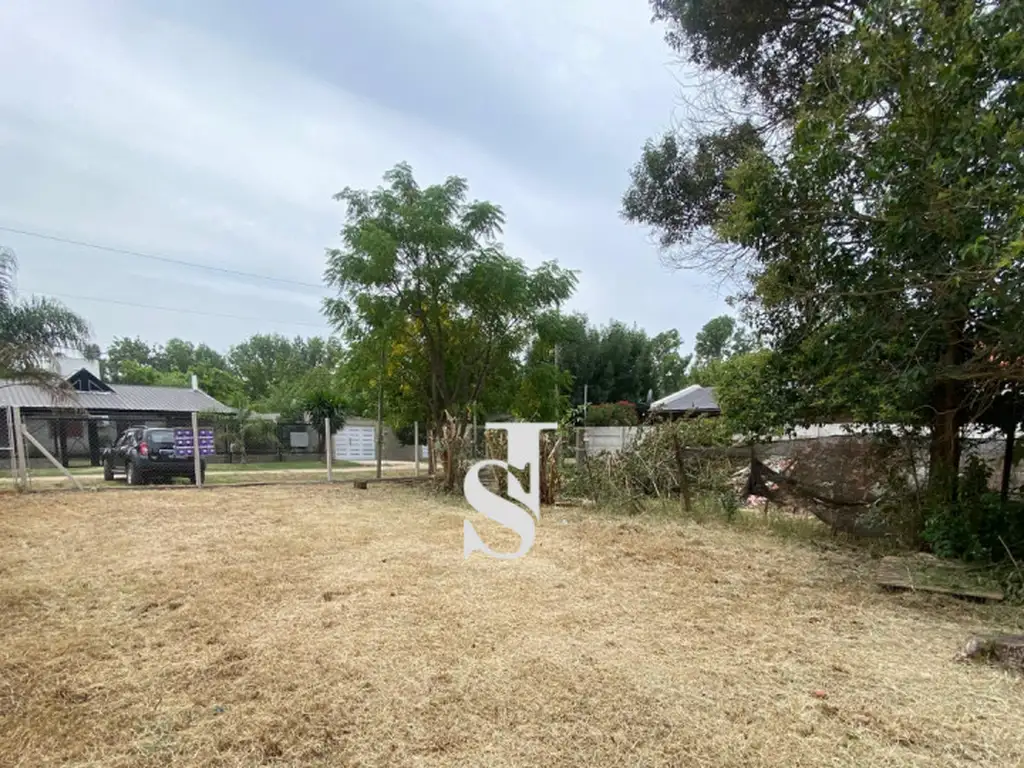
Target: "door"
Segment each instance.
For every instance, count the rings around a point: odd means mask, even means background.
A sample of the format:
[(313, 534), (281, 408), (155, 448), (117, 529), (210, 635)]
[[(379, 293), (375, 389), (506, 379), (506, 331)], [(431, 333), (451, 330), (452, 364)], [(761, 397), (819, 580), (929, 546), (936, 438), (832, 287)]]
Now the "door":
[(335, 434), (335, 458), (339, 460), (358, 461), (371, 461), (376, 458), (375, 447), (375, 426), (346, 426)]

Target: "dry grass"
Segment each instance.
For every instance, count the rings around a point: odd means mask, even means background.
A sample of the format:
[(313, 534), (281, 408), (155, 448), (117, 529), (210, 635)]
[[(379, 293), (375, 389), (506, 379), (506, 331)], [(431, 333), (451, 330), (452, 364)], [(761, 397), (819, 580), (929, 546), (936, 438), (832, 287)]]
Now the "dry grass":
[[(1006, 672), (950, 661), (967, 634), (981, 629), (1020, 630), (1019, 608), (965, 604), (944, 598), (880, 594), (870, 584), (872, 572), (858, 556), (745, 528), (590, 517), (557, 509), (545, 512), (533, 551), (518, 561), (461, 560), (463, 510), (406, 490), (378, 486), (362, 492), (341, 486), (4, 495), (0, 501), (0, 764), (32, 766), (284, 765), (297, 766), (566, 766), (1011, 766), (1024, 763), (1024, 682)], [(480, 526), (486, 542), (499, 546), (491, 528)]]

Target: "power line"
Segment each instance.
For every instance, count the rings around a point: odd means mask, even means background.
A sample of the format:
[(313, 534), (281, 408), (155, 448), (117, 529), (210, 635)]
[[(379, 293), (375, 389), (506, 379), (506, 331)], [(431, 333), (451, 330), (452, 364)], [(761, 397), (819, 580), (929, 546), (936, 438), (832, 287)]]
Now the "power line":
[(276, 320), (272, 318), (247, 316), (187, 309), (136, 303), (119, 300), (54, 292), (47, 295), (71, 299), (91, 301), (107, 304), (112, 304), (150, 310), (164, 311), (250, 321), (255, 322), (270, 322), (280, 324), (325, 328), (328, 323), (315, 323), (299, 321)]
[(84, 241), (73, 240), (43, 233), (0, 226), (0, 231), (72, 245), (100, 250), (123, 255), (127, 255), (182, 266), (207, 270), (224, 274), (260, 279), (325, 291), (324, 285), (304, 282), (243, 271), (212, 266), (126, 249), (117, 248)]

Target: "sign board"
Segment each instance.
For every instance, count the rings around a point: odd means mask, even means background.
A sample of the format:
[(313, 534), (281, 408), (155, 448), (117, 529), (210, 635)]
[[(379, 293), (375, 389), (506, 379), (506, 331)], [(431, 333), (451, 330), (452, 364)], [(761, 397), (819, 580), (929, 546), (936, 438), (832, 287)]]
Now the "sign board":
[(305, 431), (294, 431), (289, 433), (290, 445), (293, 448), (309, 448), (309, 434)]
[(376, 456), (375, 437), (376, 431), (374, 426), (359, 426), (347, 425), (335, 434), (335, 460), (363, 461), (373, 460)]
[[(174, 429), (175, 456), (179, 458), (193, 457), (193, 433), (191, 429)], [(201, 456), (213, 455), (215, 450), (213, 429), (199, 429), (199, 451)]]

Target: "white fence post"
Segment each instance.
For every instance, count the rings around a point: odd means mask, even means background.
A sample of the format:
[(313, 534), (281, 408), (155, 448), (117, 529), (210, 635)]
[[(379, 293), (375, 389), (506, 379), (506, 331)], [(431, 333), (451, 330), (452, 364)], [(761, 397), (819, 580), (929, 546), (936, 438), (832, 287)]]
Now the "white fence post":
[(331, 430), (331, 423), (329, 417), (325, 417), (326, 458), (327, 478), (329, 483), (333, 482), (332, 468), (333, 454), (333, 434)]
[(13, 415), (16, 426), (15, 430), (18, 459), (19, 481), (22, 488), (27, 489), (29, 481), (28, 471), (27, 454), (24, 438), (24, 425), (22, 421), (21, 411), (20, 407), (16, 406), (13, 409)]
[(18, 453), (16, 447), (14, 419), (14, 412), (12, 407), (5, 407), (8, 432), (8, 444), (10, 452), (10, 458), (12, 479), (17, 486), (19, 478), (19, 474)]

